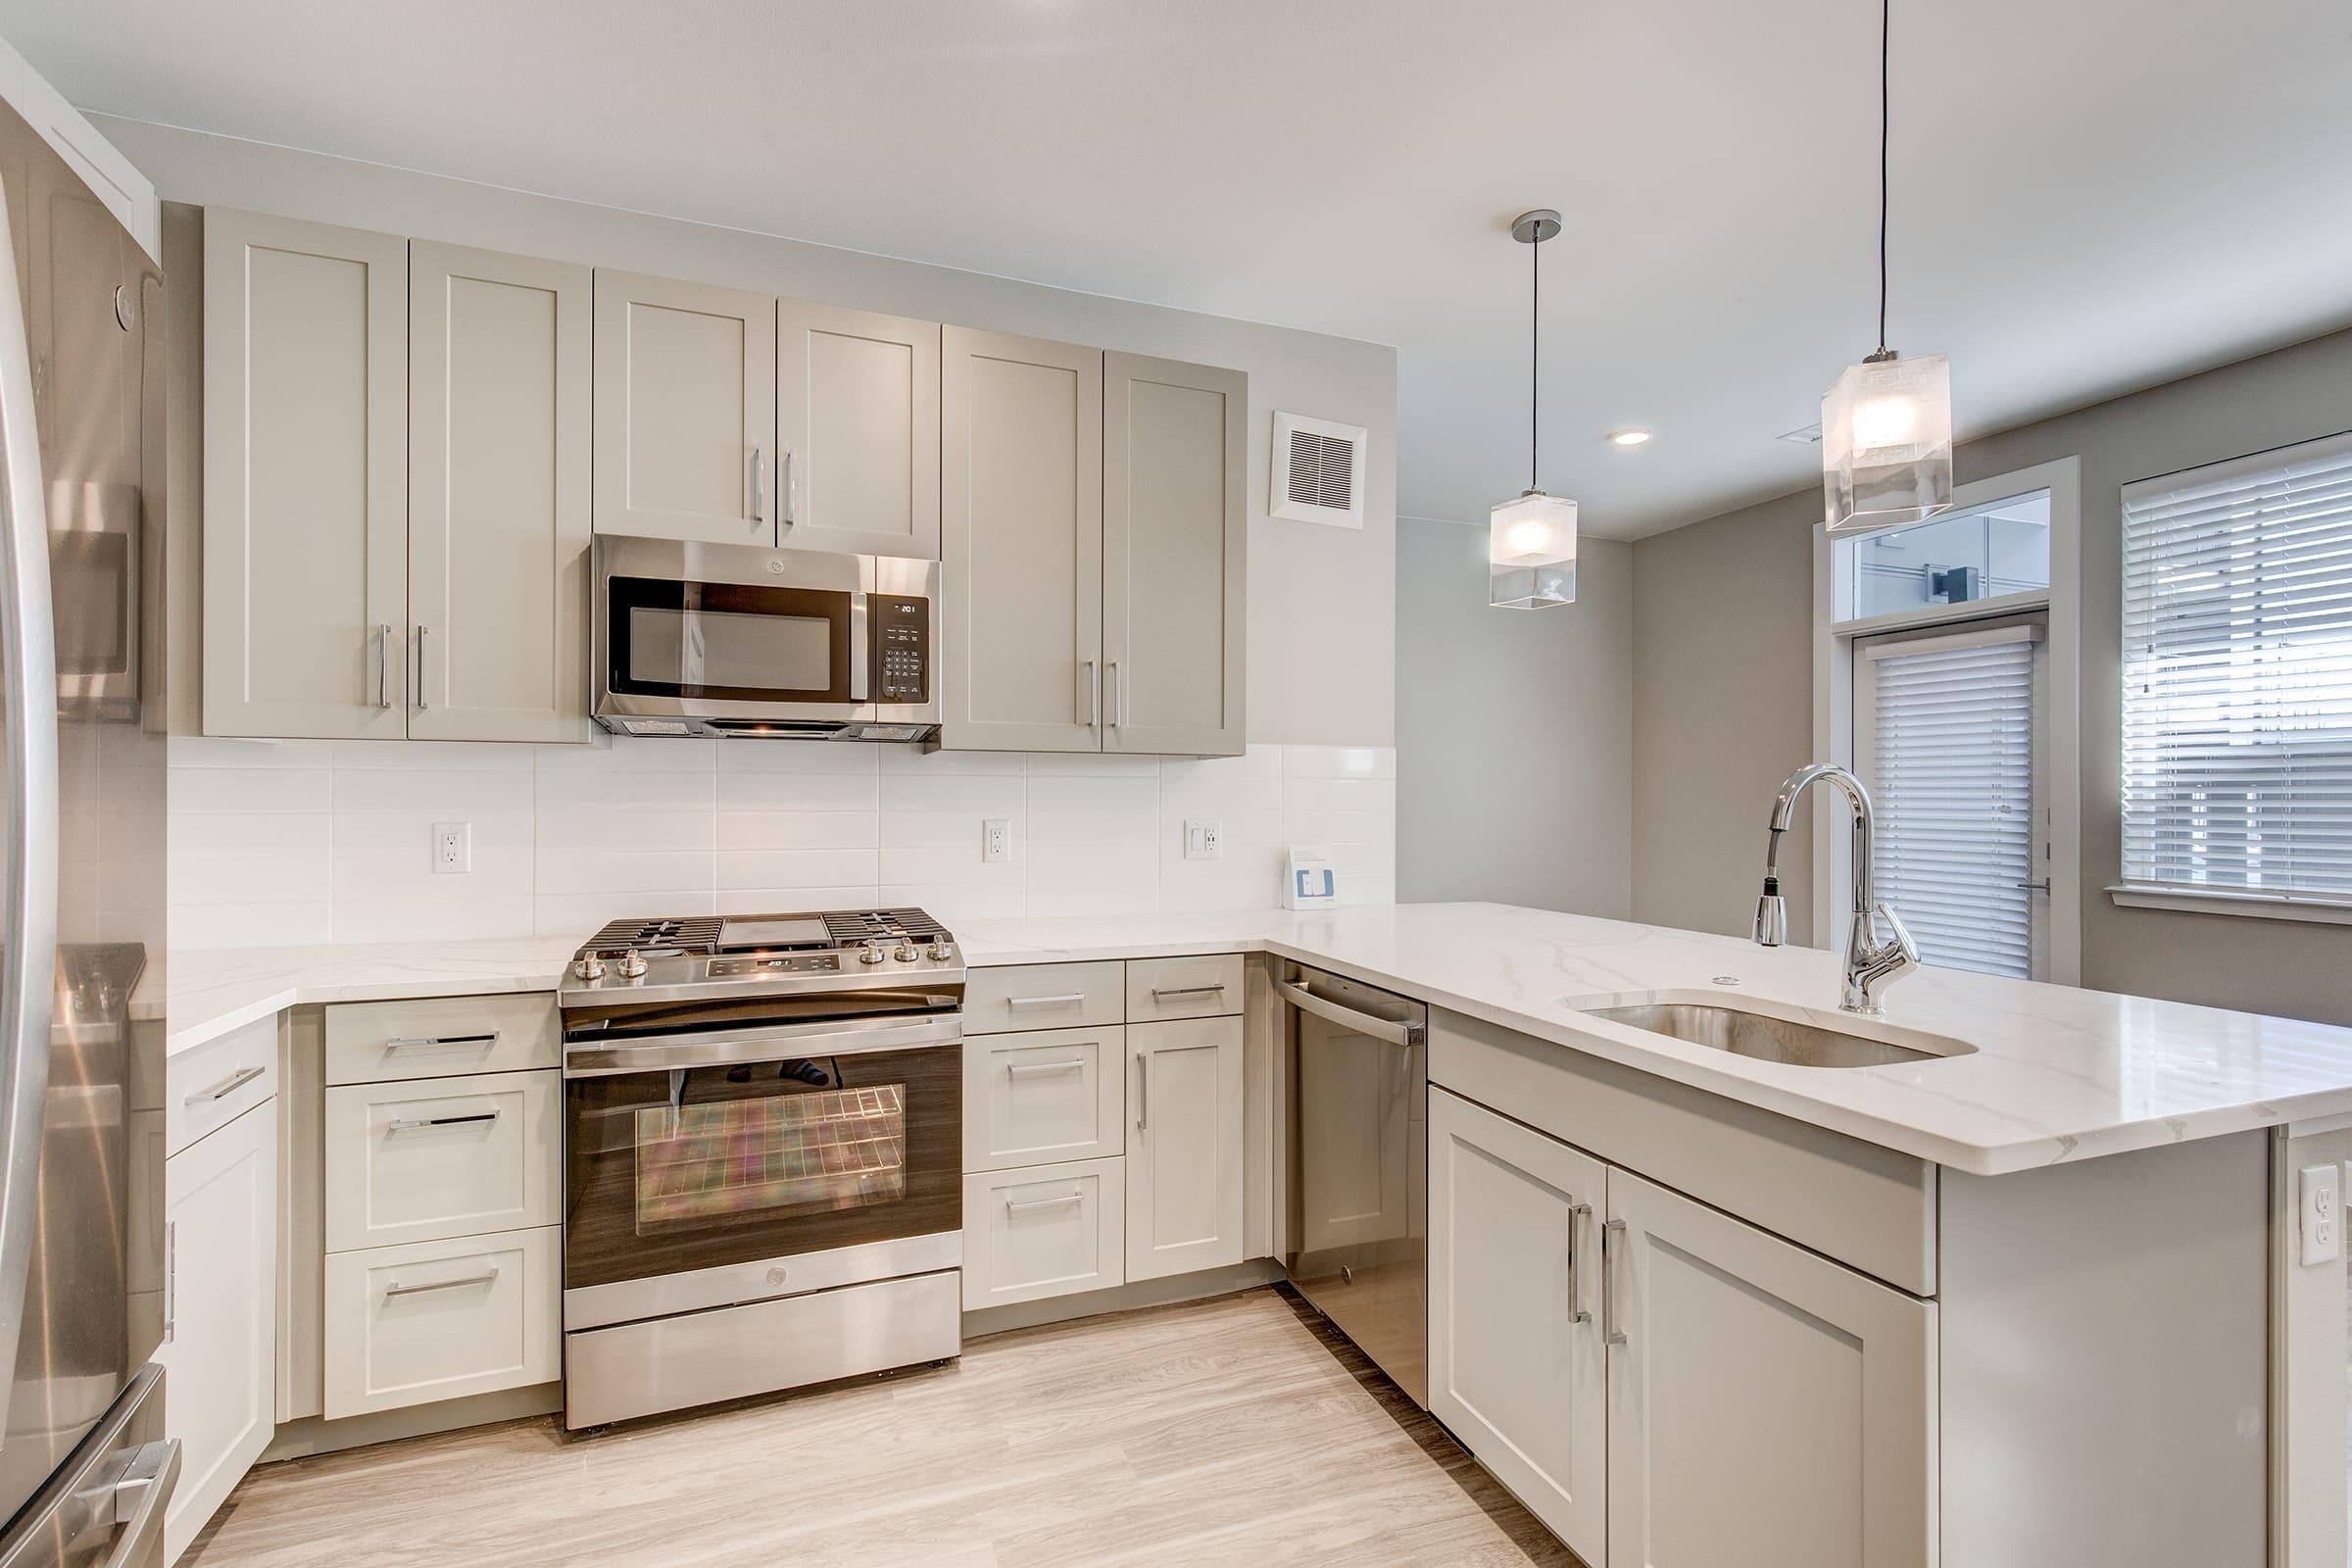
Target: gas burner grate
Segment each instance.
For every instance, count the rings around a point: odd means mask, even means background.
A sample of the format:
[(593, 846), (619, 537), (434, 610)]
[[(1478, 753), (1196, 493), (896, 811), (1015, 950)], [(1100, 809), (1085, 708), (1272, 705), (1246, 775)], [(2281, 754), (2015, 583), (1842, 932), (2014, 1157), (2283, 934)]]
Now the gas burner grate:
[(620, 919), (608, 923), (583, 948), (601, 953), (662, 949), (708, 953), (714, 951), (720, 935), (721, 920), (716, 916)]
[(907, 907), (882, 910), (827, 912), (823, 917), (836, 944), (842, 946), (876, 941), (892, 942), (902, 937), (918, 943), (949, 936), (946, 928), (919, 908)]

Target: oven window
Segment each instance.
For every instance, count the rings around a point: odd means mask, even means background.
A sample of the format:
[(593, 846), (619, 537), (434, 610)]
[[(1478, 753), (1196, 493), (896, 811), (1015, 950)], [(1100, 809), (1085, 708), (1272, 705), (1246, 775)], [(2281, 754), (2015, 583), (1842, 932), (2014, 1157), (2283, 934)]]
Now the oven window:
[(961, 1229), (961, 1048), (953, 1045), (742, 1065), (656, 1071), (571, 1080), (567, 1084), (565, 1284), (576, 1288)]
[(856, 595), (843, 591), (617, 577), (607, 582), (608, 681), (612, 691), (637, 695), (761, 702), (846, 703), (850, 700), (851, 621)]
[(670, 1227), (703, 1225), (894, 1202), (906, 1198), (906, 1087), (898, 1083), (796, 1097), (639, 1109), (635, 1114), (635, 1226), (641, 1236)]

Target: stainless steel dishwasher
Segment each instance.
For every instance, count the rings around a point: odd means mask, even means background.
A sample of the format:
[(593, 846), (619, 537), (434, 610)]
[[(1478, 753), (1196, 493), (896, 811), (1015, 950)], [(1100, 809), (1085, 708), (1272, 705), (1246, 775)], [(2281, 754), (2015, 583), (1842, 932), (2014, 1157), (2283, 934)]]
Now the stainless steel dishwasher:
[(1313, 968), (1286, 963), (1276, 986), (1288, 1004), (1289, 1201), (1284, 1261), (1295, 1286), (1416, 1402), (1426, 1408), (1427, 1008), (1419, 1002)]

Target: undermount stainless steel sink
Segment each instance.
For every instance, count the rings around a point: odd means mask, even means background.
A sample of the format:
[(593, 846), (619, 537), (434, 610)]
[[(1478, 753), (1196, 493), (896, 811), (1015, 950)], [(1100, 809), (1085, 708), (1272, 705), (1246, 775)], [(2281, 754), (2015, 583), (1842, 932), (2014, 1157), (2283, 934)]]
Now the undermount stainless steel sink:
[[(1727, 1006), (1688, 1003), (1662, 1003), (1583, 1009), (1591, 1016), (1667, 1036), (1691, 1044), (1746, 1057), (1811, 1067), (1847, 1068), (1932, 1060), (1953, 1052), (1920, 1050), (1815, 1025), (1743, 1011)], [(1957, 1052), (1970, 1049), (1953, 1043)]]

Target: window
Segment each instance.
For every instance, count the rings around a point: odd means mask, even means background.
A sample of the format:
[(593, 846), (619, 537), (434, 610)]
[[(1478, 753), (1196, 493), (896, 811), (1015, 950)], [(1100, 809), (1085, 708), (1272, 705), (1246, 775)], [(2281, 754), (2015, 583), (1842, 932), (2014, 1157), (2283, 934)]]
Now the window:
[(2042, 830), (2040, 651), (2045, 633), (2039, 616), (1982, 629), (1871, 638), (1856, 644), (1856, 761), (1878, 808), (1877, 891), (1898, 912), (1930, 963), (2026, 979), (2046, 974), (2047, 835)]
[(2129, 485), (2123, 496), (2123, 885), (2118, 891), (2220, 895), (2228, 899), (2352, 906), (2352, 433)]
[(2051, 494), (2046, 488), (1969, 510), (1943, 514), (1926, 522), (1835, 540), (1834, 547), (1844, 553), (1840, 573), (1850, 596), (1837, 619), (1848, 621), (2026, 594), (2046, 594), (2051, 581)]

